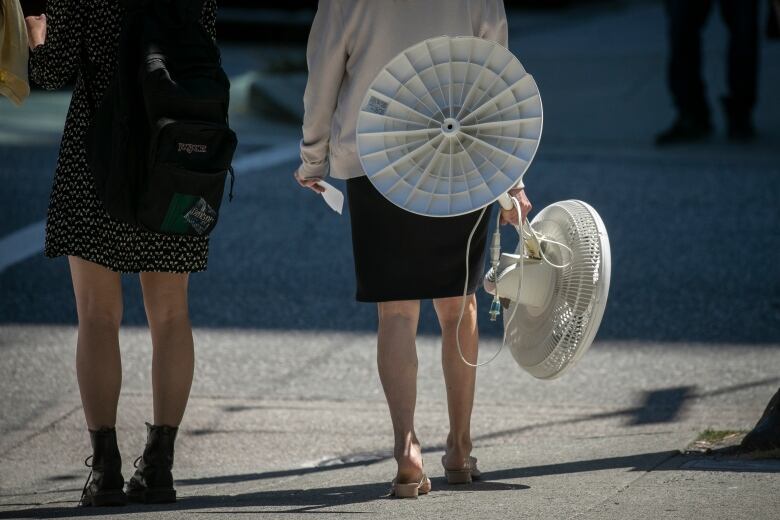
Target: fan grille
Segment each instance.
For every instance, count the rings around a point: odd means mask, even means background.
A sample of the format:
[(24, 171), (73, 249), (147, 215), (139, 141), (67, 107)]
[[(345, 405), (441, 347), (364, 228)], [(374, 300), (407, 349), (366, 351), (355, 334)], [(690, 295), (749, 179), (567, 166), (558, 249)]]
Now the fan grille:
[(538, 89), (532, 77), (508, 50), (496, 43), (478, 38), (444, 36), (424, 41), (407, 49), (391, 61), (377, 76), (367, 92), (358, 117), (357, 142), (360, 161), (370, 181), (390, 201), (411, 212), (432, 216), (452, 216), (470, 212), (490, 204), (519, 181), (535, 155), (542, 130), (542, 107)]
[[(563, 201), (546, 208), (533, 220), (532, 227), (551, 239), (568, 245), (572, 250), (571, 261), (567, 268), (556, 269), (556, 279), (550, 304), (544, 309), (530, 309), (521, 305), (511, 323), (505, 323), (506, 341), (516, 361), (535, 377), (546, 379), (558, 377), (587, 350), (599, 326), (608, 291), (609, 273), (609, 246), (603, 224), (595, 211), (586, 204), (579, 201)], [(553, 244), (543, 243), (543, 249), (552, 262), (558, 264), (567, 263), (569, 255)], [(510, 315), (514, 308), (506, 310), (506, 315)], [(604, 283), (600, 283), (601, 277), (605, 278)]]

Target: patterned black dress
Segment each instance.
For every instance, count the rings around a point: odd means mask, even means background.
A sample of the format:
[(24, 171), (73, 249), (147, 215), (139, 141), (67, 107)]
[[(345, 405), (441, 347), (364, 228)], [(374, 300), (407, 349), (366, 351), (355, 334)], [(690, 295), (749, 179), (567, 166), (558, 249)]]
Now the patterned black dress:
[[(119, 272), (157, 271), (162, 272), (195, 272), (207, 269), (208, 237), (164, 235), (146, 231), (116, 220), (109, 216), (97, 195), (92, 175), (88, 166), (83, 142), (92, 114), (84, 82), (85, 56), (93, 66), (92, 73), (96, 75), (92, 83), (96, 96), (101, 98), (115, 70), (120, 24), (123, 14), (119, 0), (49, 0), (46, 13), (48, 24), (45, 43), (31, 52), (31, 74), (34, 82), (47, 89), (60, 88), (76, 73), (76, 84), (67, 116), (49, 205), (46, 232), (45, 254), (49, 257), (66, 255), (79, 257)], [(205, 0), (201, 22), (210, 34), (215, 38), (216, 0)]]

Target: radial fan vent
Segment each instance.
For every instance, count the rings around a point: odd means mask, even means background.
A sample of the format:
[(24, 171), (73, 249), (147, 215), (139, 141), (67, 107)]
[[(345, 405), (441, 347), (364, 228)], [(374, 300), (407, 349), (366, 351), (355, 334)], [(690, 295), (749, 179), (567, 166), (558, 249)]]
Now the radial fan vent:
[(542, 133), (542, 103), (536, 83), (510, 51), (497, 43), (473, 37), (453, 37), (442, 36), (416, 44), (395, 57), (376, 77), (363, 100), (357, 126), (358, 153), (365, 172), (372, 183), (385, 197), (403, 209), (422, 215), (446, 217), (467, 213), (486, 206), (517, 184), (533, 160)]

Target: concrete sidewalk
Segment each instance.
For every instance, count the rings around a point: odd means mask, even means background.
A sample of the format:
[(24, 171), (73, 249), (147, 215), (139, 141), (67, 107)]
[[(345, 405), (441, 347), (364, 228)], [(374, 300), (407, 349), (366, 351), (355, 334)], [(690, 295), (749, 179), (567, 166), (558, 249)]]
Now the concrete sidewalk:
[[(467, 486), (447, 486), (439, 462), (447, 421), (436, 339), (424, 337), (420, 342), (419, 432), (434, 490), (431, 495), (412, 502), (384, 499), (395, 468), (387, 450), (393, 441), (373, 363), (372, 335), (331, 334), (325, 342), (315, 335), (199, 330), (196, 335), (199, 351), (196, 383), (177, 450), (176, 473), (181, 500), (176, 506), (152, 507), (131, 506), (109, 511), (112, 516), (179, 518), (208, 515), (276, 514), (296, 518), (314, 512), (333, 516), (362, 513), (385, 519), (405, 515), (449, 519), (454, 511), (466, 518), (775, 518), (780, 506), (777, 490), (780, 461), (734, 461), (679, 453), (705, 428), (740, 429), (750, 426), (780, 380), (774, 370), (776, 348), (721, 347), (716, 360), (704, 346), (599, 344), (567, 379), (541, 383), (521, 374), (505, 354), (481, 372), (473, 430), (484, 481)], [(6, 433), (0, 446), (3, 463), (0, 518), (45, 518), (108, 513), (74, 509), (86, 471), (80, 464), (88, 449), (73, 373), (62, 373), (42, 388), (57, 389), (62, 397), (36, 417), (18, 417), (20, 424)], [(126, 477), (144, 442), (143, 422), (150, 414), (147, 332), (131, 328), (122, 335), (126, 381), (121, 403), (119, 428)], [(23, 327), (0, 328), (4, 341), (3, 386), (7, 388), (12, 365), (20, 387), (47, 367), (71, 364), (73, 328), (36, 328), (37, 345), (31, 346)], [(30, 396), (12, 390), (5, 393), (18, 411)], [(38, 362), (26, 367), (15, 361), (36, 348)], [(496, 348), (496, 341), (487, 341), (485, 351)]]

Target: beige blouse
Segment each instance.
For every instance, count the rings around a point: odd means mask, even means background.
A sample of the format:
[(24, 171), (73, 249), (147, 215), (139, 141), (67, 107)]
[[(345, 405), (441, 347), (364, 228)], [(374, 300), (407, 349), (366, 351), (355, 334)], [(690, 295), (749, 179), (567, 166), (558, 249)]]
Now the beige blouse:
[(423, 40), (438, 36), (478, 36), (507, 46), (507, 24), (503, 0), (320, 0), (308, 41), (307, 56), (309, 75), (304, 97), (305, 111), (301, 144), (301, 165), (297, 173), (303, 178), (323, 178), (330, 174), (333, 178), (348, 179), (364, 175), (356, 150), (356, 125), (361, 103), (373, 79), (390, 60), (407, 48)]

